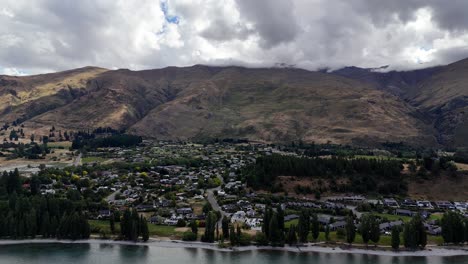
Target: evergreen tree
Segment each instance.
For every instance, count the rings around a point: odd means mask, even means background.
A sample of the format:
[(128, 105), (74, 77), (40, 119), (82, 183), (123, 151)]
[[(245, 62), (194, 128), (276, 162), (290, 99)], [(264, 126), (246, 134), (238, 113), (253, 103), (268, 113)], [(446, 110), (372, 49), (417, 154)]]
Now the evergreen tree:
[(140, 223), (141, 227), (140, 227), (142, 239), (144, 242), (148, 241), (149, 237), (149, 233), (148, 224), (146, 220), (147, 219), (142, 216), (140, 218)]
[(114, 234), (115, 232), (115, 220), (113, 216), (111, 216), (109, 220), (110, 228), (111, 233)]
[(265, 235), (267, 237), (271, 236), (270, 235), (270, 231), (269, 224), (271, 220), (272, 215), (272, 211), (270, 207), (268, 205), (265, 209), (264, 216), (263, 220), (262, 231)]
[(278, 246), (282, 244), (282, 238), (281, 236), (282, 232), (278, 227), (278, 220), (277, 213), (273, 213), (273, 214), (270, 220), (269, 227), (269, 240), (273, 246)]
[(217, 219), (216, 213), (212, 211), (210, 211), (207, 216), (206, 218), (205, 225), (205, 232), (203, 238), (204, 242), (206, 242), (213, 243), (215, 239), (215, 227)]
[(310, 228), (310, 218), (308, 213), (306, 210), (302, 210), (299, 217), (297, 230), (298, 230), (299, 241), (302, 243), (306, 243)]
[(396, 226), (395, 225), (392, 229), (391, 236), (391, 245), (394, 250), (398, 250), (400, 243), (400, 231), (398, 227)]
[(354, 221), (352, 217), (348, 216), (346, 223), (345, 230), (346, 228), (346, 239), (347, 243), (351, 244), (354, 242), (355, 238), (356, 228), (354, 224)]
[(380, 230), (379, 223), (377, 219), (374, 215), (371, 215), (370, 228), (370, 240), (376, 244), (379, 242), (380, 238)]
[(230, 225), (230, 240), (231, 246), (235, 246), (239, 243), (237, 241), (237, 237), (235, 234), (234, 236), (235, 232), (234, 225)]
[(191, 220), (190, 225), (189, 223), (192, 233), (197, 234), (198, 234), (198, 225), (196, 221), (197, 220)]
[(328, 242), (330, 238), (330, 236), (329, 238), (330, 232), (330, 228), (328, 224), (327, 224), (325, 228), (325, 238)]
[(279, 230), (284, 231), (284, 212), (281, 206), (282, 205), (278, 205), (277, 210), (277, 216), (278, 226)]
[(371, 226), (371, 222), (370, 215), (366, 214), (361, 217), (361, 222), (360, 226), (359, 231), (361, 234), (363, 242), (367, 245), (369, 241), (371, 236), (370, 234)]
[(288, 244), (291, 246), (296, 245), (294, 244), (298, 244), (297, 243), (296, 229), (295, 225), (291, 225), (289, 229), (288, 236)]
[(320, 227), (317, 215), (315, 214), (313, 214), (312, 217), (311, 225), (312, 237), (314, 240), (315, 242), (318, 239), (320, 230)]
[(222, 230), (223, 236), (225, 239), (229, 239), (230, 234), (229, 233), (229, 219), (226, 217), (225, 216), (222, 220)]

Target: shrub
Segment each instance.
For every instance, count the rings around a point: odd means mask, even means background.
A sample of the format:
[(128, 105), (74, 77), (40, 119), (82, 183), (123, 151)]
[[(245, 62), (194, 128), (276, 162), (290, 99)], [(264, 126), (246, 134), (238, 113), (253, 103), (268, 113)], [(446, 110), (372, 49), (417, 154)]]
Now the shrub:
[(186, 226), (186, 222), (182, 219), (179, 219), (177, 222), (176, 226), (179, 227), (185, 227)]
[(196, 241), (197, 239), (197, 234), (194, 233), (190, 231), (187, 231), (183, 233), (183, 235), (182, 240), (185, 241)]

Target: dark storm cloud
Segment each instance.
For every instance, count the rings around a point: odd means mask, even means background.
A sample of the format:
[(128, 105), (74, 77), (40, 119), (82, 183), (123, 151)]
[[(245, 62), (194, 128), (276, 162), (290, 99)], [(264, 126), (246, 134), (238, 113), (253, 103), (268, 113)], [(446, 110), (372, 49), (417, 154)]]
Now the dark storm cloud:
[(294, 4), (291, 0), (274, 1), (274, 2), (267, 0), (257, 0), (253, 1), (249, 0), (236, 0), (237, 4), (238, 4), (241, 15), (249, 21), (253, 23), (255, 29), (261, 37), (262, 41), (261, 43), (263, 47), (268, 48), (282, 43), (293, 42), (300, 30), (299, 26), (296, 22), (296, 18), (293, 12), (294, 8)]

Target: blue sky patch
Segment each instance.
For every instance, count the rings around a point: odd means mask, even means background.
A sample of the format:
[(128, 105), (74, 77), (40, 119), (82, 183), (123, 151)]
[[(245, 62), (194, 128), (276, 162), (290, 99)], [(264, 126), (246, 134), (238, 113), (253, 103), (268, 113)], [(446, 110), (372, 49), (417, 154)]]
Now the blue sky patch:
[(168, 5), (167, 0), (163, 1), (162, 0), (160, 6), (165, 16), (166, 21), (169, 23), (174, 24), (178, 24), (179, 22), (179, 17), (177, 16), (173, 16), (168, 13)]

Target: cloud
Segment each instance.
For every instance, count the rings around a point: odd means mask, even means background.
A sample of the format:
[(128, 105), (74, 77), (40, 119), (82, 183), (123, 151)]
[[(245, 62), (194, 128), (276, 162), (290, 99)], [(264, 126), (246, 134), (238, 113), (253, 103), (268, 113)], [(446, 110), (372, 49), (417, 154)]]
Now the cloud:
[(368, 67), (390, 65), (389, 69), (411, 69), (448, 63), (468, 57), (468, 16), (464, 15), (468, 7), (468, 1), (408, 0), (381, 1), (369, 0), (283, 0), (279, 1), (261, 0), (141, 0), (137, 1), (117, 0), (82, 1), (42, 0), (37, 1), (19, 0), (4, 0), (0, 9), (0, 64), (12, 74), (37, 73), (62, 70), (90, 65), (112, 68), (130, 68), (136, 70), (169, 66), (186, 66), (196, 64), (225, 65), (271, 66), (281, 62), (312, 70), (325, 67), (336, 68), (349, 65)]

